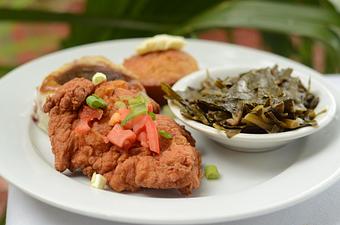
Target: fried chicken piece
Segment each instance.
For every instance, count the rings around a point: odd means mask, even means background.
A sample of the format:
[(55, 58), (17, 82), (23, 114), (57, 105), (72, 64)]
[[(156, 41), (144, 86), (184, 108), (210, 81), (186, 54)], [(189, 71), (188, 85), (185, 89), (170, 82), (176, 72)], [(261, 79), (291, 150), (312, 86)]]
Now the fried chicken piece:
[[(101, 174), (107, 178), (109, 186), (116, 191), (136, 191), (142, 188), (171, 189), (177, 189), (184, 194), (189, 194), (200, 185), (201, 172), (200, 167), (200, 156), (194, 145), (194, 140), (188, 132), (169, 117), (157, 114), (155, 123), (158, 128), (173, 134), (173, 139), (160, 138), (160, 145), (161, 151), (159, 155), (152, 152), (147, 148), (141, 146), (139, 142), (134, 143), (133, 147), (127, 151), (120, 148), (106, 141), (106, 136), (113, 127), (107, 123), (116, 110), (114, 102), (121, 93), (135, 95), (143, 91), (135, 84), (119, 80), (107, 82), (95, 87), (89, 80), (78, 78), (70, 81), (57, 90), (56, 94), (48, 98), (43, 110), (50, 114), (49, 134), (55, 159), (55, 168), (61, 172), (66, 170), (75, 171), (79, 170), (89, 177), (95, 172)], [(86, 107), (84, 103), (86, 97), (94, 92), (108, 103), (108, 107), (104, 110), (100, 119), (90, 122), (90, 130), (85, 134), (81, 134), (75, 131), (75, 127), (79, 124), (79, 116)], [(155, 111), (160, 110), (157, 105), (153, 107)]]

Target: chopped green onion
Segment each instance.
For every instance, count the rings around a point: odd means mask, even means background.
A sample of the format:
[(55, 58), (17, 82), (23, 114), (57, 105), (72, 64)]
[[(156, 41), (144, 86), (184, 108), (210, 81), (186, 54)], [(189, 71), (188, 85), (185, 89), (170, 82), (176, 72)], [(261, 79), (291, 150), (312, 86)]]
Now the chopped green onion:
[(128, 104), (131, 105), (141, 104), (145, 103), (145, 99), (140, 95), (137, 96), (133, 98), (128, 99)]
[(156, 114), (152, 112), (148, 112), (148, 115), (153, 119), (151, 120), (156, 120)]
[[(146, 115), (148, 114), (147, 105), (149, 101), (148, 97), (145, 95), (143, 95), (142, 93), (135, 97), (131, 97), (127, 99), (128, 101), (128, 106), (131, 111), (130, 112), (121, 123), (122, 126), (126, 125), (126, 123), (140, 115)], [(153, 119), (154, 115), (152, 115), (149, 114)]]
[(91, 186), (99, 189), (104, 189), (105, 186), (107, 182), (107, 179), (103, 176), (101, 174), (93, 173), (91, 180)]
[(141, 104), (137, 105), (133, 105), (135, 106), (131, 108), (130, 107), (131, 111), (124, 119), (121, 123), (122, 126), (126, 125), (127, 123), (128, 122), (133, 119), (140, 115), (147, 114), (147, 106), (146, 108), (145, 104)]
[(123, 109), (127, 108), (127, 107), (123, 101), (116, 101), (114, 104), (115, 107), (119, 109)]
[(131, 96), (127, 95), (122, 95), (118, 97), (120, 98), (119, 99), (123, 101), (125, 100), (129, 101), (128, 100), (132, 98)]
[(141, 104), (147, 104), (148, 100), (147, 97), (141, 94), (139, 94), (139, 95), (133, 98), (129, 98), (128, 100), (128, 104), (131, 106)]
[(92, 83), (95, 85), (97, 85), (103, 82), (107, 81), (107, 79), (106, 75), (100, 72), (97, 72), (97, 73), (93, 75), (92, 79)]
[(107, 103), (101, 98), (95, 95), (91, 95), (86, 98), (86, 103), (92, 108), (97, 109), (101, 108), (105, 108), (107, 107)]
[(214, 165), (206, 165), (204, 169), (205, 173), (205, 177), (210, 180), (211, 179), (217, 179), (221, 176), (220, 175), (218, 171), (216, 166)]
[(168, 132), (164, 130), (160, 130), (158, 131), (161, 136), (167, 139), (171, 139), (173, 137), (172, 134), (171, 134)]

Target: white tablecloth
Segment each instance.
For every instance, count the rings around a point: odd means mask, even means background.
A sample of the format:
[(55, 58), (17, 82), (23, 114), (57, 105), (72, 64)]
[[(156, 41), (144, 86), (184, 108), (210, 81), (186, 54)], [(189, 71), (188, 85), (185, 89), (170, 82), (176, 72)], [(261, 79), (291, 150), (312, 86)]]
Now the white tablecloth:
[[(322, 193), (304, 202), (289, 208), (285, 209), (267, 215), (226, 223), (223, 224), (227, 225), (340, 225), (340, 180), (337, 183)], [(13, 186), (10, 186), (9, 190), (9, 194), (7, 214), (7, 225), (118, 225), (123, 223), (114, 223), (96, 219), (68, 212), (48, 205), (32, 198)], [(337, 76), (327, 76), (333, 85), (340, 86), (340, 75)]]

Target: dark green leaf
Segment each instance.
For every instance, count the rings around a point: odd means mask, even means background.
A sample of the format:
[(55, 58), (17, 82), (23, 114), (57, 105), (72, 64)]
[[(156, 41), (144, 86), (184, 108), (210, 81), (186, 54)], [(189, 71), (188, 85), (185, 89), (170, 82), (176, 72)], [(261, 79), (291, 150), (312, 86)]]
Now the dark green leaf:
[(14, 67), (0, 66), (0, 78), (9, 72), (13, 69), (14, 69)]
[(203, 13), (199, 14), (183, 26), (174, 31), (178, 34), (185, 34), (197, 30), (201, 30), (216, 27), (242, 27), (255, 28), (267, 31), (289, 34), (294, 34), (322, 41), (326, 45), (328, 45), (332, 52), (331, 53), (334, 60), (340, 61), (340, 36), (335, 30), (340, 27), (340, 15), (334, 11), (325, 9), (318, 7), (294, 4), (264, 1), (228, 1), (217, 5), (208, 10)]
[[(280, 70), (276, 66), (272, 68), (255, 69), (231, 78), (227, 76), (225, 79), (220, 79), (219, 82), (209, 77), (202, 81), (200, 87), (196, 89), (192, 88), (187, 88), (180, 96), (167, 89), (172, 88), (164, 86), (165, 91), (167, 98), (177, 101), (183, 116), (224, 131), (230, 137), (240, 132), (249, 132), (266, 133), (282, 132), (306, 126), (310, 126), (316, 123), (314, 119), (316, 115), (314, 109), (317, 105), (319, 101), (318, 97), (313, 95), (301, 82), (299, 78), (291, 76), (293, 71), (289, 68)], [(254, 131), (253, 127), (259, 128)], [(203, 118), (201, 114), (205, 115)]]
[(289, 36), (289, 35), (282, 34), (270, 32), (264, 32), (266, 31), (262, 32), (262, 37), (264, 41), (264, 43), (269, 49), (271, 51), (277, 54), (279, 54), (286, 57), (290, 57), (293, 56), (296, 51)]
[(6, 223), (6, 212), (3, 212), (3, 215), (0, 215), (0, 225), (5, 225)]

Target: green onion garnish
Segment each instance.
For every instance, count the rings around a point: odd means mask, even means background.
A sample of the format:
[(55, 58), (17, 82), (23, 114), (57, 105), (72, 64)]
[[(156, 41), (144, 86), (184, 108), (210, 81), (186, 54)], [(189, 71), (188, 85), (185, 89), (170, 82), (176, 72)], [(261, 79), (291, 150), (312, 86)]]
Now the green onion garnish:
[(153, 119), (151, 120), (156, 120), (156, 114), (152, 112), (148, 112), (148, 115)]
[(124, 102), (122, 101), (116, 101), (114, 104), (115, 107), (119, 109), (123, 109), (127, 108)]
[(100, 72), (97, 72), (97, 73), (93, 75), (92, 79), (92, 83), (95, 85), (97, 85), (103, 82), (107, 81), (107, 79), (106, 75)]
[(160, 130), (158, 131), (161, 136), (167, 139), (171, 139), (173, 137), (172, 134), (171, 134), (168, 132), (164, 130)]
[(122, 126), (126, 125), (129, 121), (141, 115), (145, 115), (149, 114), (154, 121), (155, 116), (154, 113), (148, 113), (147, 106), (147, 105), (149, 101), (148, 97), (145, 94), (141, 93), (138, 96), (134, 97), (127, 98), (128, 103), (128, 107), (130, 110), (130, 112), (126, 117), (121, 123)]
[(145, 104), (138, 104), (140, 105), (135, 105), (132, 107), (130, 107), (131, 111), (130, 112), (121, 123), (122, 126), (126, 125), (129, 121), (135, 118), (140, 115), (147, 114), (147, 106), (146, 108)]
[(101, 98), (95, 95), (91, 95), (86, 98), (86, 102), (90, 107), (94, 109), (105, 108), (107, 107), (107, 103)]
[(129, 98), (128, 101), (128, 103), (130, 106), (142, 104), (146, 104), (148, 101), (148, 99), (144, 96), (141, 94), (139, 94), (139, 95), (133, 98)]
[(214, 165), (206, 165), (204, 169), (205, 175), (205, 177), (209, 180), (213, 179), (217, 179), (221, 176), (220, 175), (218, 171), (216, 166)]

